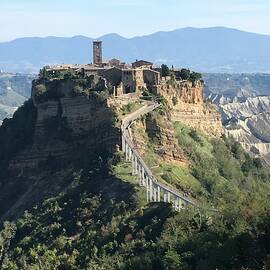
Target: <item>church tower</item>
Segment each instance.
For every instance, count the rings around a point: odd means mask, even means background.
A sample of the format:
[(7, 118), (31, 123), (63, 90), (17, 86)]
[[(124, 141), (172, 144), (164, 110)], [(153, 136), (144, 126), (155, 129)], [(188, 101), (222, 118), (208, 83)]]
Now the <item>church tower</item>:
[(102, 41), (94, 41), (93, 44), (93, 63), (96, 65), (102, 64)]

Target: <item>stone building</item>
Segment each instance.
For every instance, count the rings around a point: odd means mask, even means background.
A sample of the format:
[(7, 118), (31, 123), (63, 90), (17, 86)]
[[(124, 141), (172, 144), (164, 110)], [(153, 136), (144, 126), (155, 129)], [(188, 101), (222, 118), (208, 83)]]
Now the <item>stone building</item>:
[(102, 58), (102, 41), (93, 41), (93, 64), (79, 65), (62, 65), (46, 68), (46, 72), (54, 74), (58, 71), (70, 70), (74, 70), (75, 72), (82, 73), (86, 76), (90, 77), (90, 76), (94, 77), (93, 81), (106, 80), (105, 86), (113, 88), (113, 92), (115, 96), (139, 92), (146, 89), (154, 94), (167, 95), (175, 98), (173, 99), (179, 98), (186, 103), (193, 103), (197, 104), (203, 102), (203, 84), (193, 85), (193, 83), (181, 80), (178, 75), (179, 71), (178, 69), (174, 69), (175, 77), (173, 80), (170, 76), (166, 77), (162, 77), (161, 68), (155, 67), (153, 63), (143, 60), (136, 60), (133, 64), (129, 65), (115, 58), (105, 62)]
[(124, 69), (123, 68), (122, 73), (123, 93), (132, 93), (142, 89), (146, 87), (146, 85), (144, 81), (143, 70), (141, 69)]
[(93, 64), (95, 65), (99, 65), (103, 63), (102, 54), (102, 41), (94, 41), (93, 44)]

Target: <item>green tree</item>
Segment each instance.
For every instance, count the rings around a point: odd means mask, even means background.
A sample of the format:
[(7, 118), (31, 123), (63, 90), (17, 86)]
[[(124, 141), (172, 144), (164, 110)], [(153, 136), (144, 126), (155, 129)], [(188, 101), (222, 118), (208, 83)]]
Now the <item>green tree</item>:
[(16, 232), (16, 227), (14, 223), (8, 222), (4, 222), (4, 227), (2, 231), (0, 233), (0, 269), (3, 269), (4, 265), (6, 260), (8, 260), (8, 255), (11, 241), (14, 237)]
[(202, 75), (201, 74), (196, 72), (192, 72), (190, 75), (190, 78), (189, 79), (193, 82), (198, 81), (202, 79)]
[(180, 74), (181, 79), (184, 80), (189, 80), (190, 76), (190, 70), (188, 69), (181, 69)]
[(164, 269), (169, 270), (174, 270), (183, 269), (182, 265), (181, 264), (181, 258), (179, 254), (174, 250), (170, 250), (166, 252), (165, 255), (163, 259), (163, 265)]
[(163, 64), (161, 66), (161, 71), (162, 77), (166, 77), (170, 75), (170, 70), (167, 65)]

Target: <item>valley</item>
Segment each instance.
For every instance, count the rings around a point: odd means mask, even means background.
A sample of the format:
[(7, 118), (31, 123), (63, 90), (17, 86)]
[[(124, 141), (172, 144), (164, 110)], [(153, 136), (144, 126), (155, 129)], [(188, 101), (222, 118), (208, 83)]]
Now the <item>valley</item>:
[(255, 156), (263, 158), (265, 162), (269, 164), (270, 148), (269, 140), (270, 100), (270, 75), (264, 74), (243, 74), (239, 75), (219, 74), (207, 74), (205, 75), (207, 94), (207, 98), (211, 101), (218, 105), (222, 116), (222, 121), (228, 136), (231, 136), (239, 142), (249, 152)]
[(0, 73), (0, 126), (5, 118), (10, 118), (17, 109), (19, 107), (30, 97), (31, 93), (32, 81), (35, 77), (34, 75), (26, 75), (7, 73)]

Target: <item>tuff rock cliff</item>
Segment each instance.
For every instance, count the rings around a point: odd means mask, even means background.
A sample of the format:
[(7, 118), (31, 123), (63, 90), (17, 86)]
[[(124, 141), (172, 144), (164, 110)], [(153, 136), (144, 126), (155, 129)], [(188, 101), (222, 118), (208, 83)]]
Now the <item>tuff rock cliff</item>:
[(11, 161), (10, 166), (11, 170), (29, 167), (33, 168), (37, 167), (40, 163), (48, 161), (50, 159), (55, 159), (61, 162), (67, 162), (74, 158), (79, 150), (86, 150), (93, 151), (95, 147), (101, 146), (113, 150), (119, 141), (120, 131), (116, 127), (116, 113), (106, 97), (94, 93), (86, 97), (82, 95), (74, 93), (74, 88), (77, 84), (71, 80), (45, 82), (46, 92), (42, 94), (38, 93), (38, 90), (41, 85), (39, 79), (33, 83), (32, 96), (33, 102), (37, 112), (33, 142), (30, 148), (19, 154)]
[(165, 97), (167, 101), (170, 108), (171, 115), (172, 121), (179, 121), (192, 128), (199, 130), (205, 134), (214, 137), (220, 137), (224, 134), (224, 130), (222, 125), (220, 113), (218, 112), (218, 108), (213, 104), (204, 102), (203, 91), (204, 93), (204, 83), (201, 81), (192, 82), (190, 81), (182, 81), (184, 82), (174, 85), (168, 85), (161, 86), (160, 90), (160, 94)]

